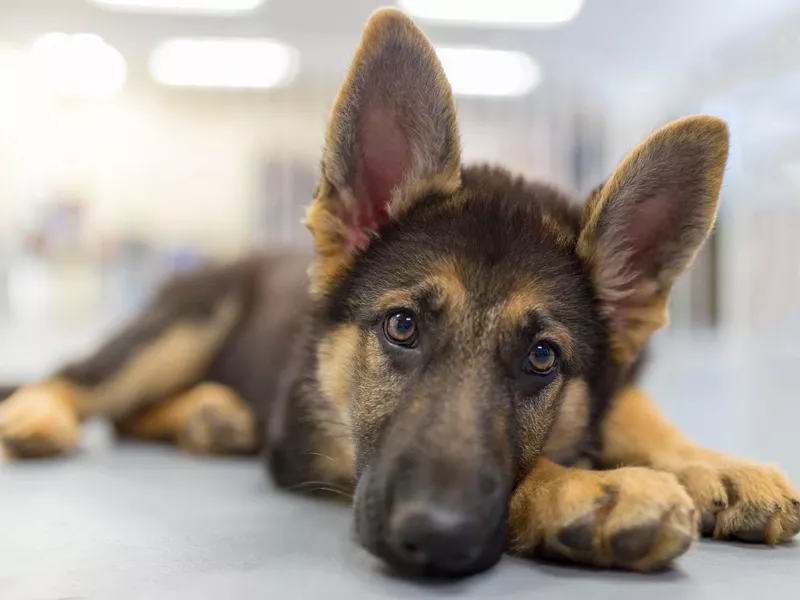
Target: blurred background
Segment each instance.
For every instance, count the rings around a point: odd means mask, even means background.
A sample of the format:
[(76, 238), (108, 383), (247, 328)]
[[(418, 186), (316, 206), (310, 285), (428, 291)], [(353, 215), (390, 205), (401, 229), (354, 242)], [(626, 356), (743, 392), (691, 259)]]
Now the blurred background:
[[(146, 299), (156, 283), (170, 273), (263, 248), (310, 244), (300, 220), (315, 188), (326, 117), (369, 13), (389, 0), (0, 0), (0, 381), (15, 382), (42, 375), (62, 359), (84, 351)], [(675, 295), (668, 339), (725, 340), (724, 347), (751, 360), (754, 335), (790, 357), (800, 328), (800, 6), (793, 0), (397, 0), (397, 4), (415, 17), (437, 47), (457, 96), (465, 160), (501, 163), (528, 176), (544, 178), (581, 195), (602, 181), (631, 147), (653, 129), (678, 116), (705, 111), (727, 118), (732, 128), (732, 148), (718, 229), (691, 274), (683, 278)]]

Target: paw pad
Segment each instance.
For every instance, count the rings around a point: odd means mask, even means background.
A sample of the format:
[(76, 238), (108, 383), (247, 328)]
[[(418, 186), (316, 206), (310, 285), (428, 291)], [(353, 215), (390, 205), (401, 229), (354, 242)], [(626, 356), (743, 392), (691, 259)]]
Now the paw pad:
[(591, 551), (594, 547), (594, 536), (596, 521), (595, 513), (592, 512), (578, 519), (565, 528), (559, 533), (558, 538), (559, 542), (565, 546), (572, 549), (584, 552)]
[(650, 550), (653, 546), (660, 527), (660, 521), (653, 520), (647, 523), (625, 530), (620, 531), (611, 538), (611, 548), (616, 558), (621, 561), (626, 562), (634, 562), (644, 557)]

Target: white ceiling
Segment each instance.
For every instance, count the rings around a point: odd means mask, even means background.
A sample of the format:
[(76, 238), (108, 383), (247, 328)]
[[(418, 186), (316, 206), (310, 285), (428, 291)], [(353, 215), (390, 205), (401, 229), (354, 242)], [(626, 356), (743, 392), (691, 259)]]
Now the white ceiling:
[[(454, 28), (422, 23), (425, 30), (435, 42), (445, 44), (472, 44), (523, 50), (542, 63), (546, 82), (602, 90), (615, 86), (662, 84), (667, 81), (687, 80), (694, 74), (713, 73), (721, 55), (777, 24), (800, 20), (800, 4), (792, 0), (587, 0), (581, 15), (571, 23), (553, 30), (519, 30)], [(301, 78), (337, 82), (346, 66), (368, 14), (386, 2), (371, 0), (268, 0), (263, 8), (247, 16), (233, 18), (144, 15), (103, 11), (82, 0), (0, 0), (0, 37), (23, 43), (46, 31), (94, 31), (122, 50), (134, 71), (144, 66), (148, 53), (158, 40), (174, 35), (243, 36), (267, 36), (283, 39), (299, 48), (302, 58)]]
[[(749, 150), (748, 161), (767, 163), (800, 158), (800, 112), (800, 2), (789, 0), (588, 0), (576, 20), (556, 29), (487, 29), (421, 24), (434, 43), (450, 45), (466, 44), (521, 50), (535, 58), (542, 66), (544, 79), (539, 93), (571, 94), (588, 106), (594, 103), (602, 110), (615, 111), (617, 123), (627, 121), (633, 112), (652, 113), (661, 121), (669, 111), (708, 110), (729, 118), (735, 126), (736, 141)], [(313, 86), (324, 98), (332, 97), (355, 48), (361, 29), (372, 11), (392, 0), (268, 0), (259, 11), (236, 18), (147, 15), (104, 11), (84, 0), (0, 0), (0, 40), (23, 44), (48, 31), (94, 31), (121, 50), (127, 58), (131, 75), (145, 77), (148, 54), (159, 41), (170, 36), (265, 36), (281, 39), (299, 48), (302, 68), (295, 86)]]

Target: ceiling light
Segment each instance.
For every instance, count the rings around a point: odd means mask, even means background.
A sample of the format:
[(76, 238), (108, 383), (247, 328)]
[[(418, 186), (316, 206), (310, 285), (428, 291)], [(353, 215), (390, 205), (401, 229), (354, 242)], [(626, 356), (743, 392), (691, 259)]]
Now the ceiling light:
[(94, 4), (103, 8), (120, 11), (183, 14), (207, 14), (214, 15), (237, 14), (251, 12), (263, 5), (265, 0), (89, 0)]
[(519, 52), (470, 47), (437, 47), (436, 52), (455, 95), (466, 96), (520, 96), (528, 93), (541, 81), (541, 68), (527, 55)]
[(514, 27), (551, 26), (565, 23), (574, 19), (580, 11), (584, 0), (399, 0), (399, 6), (417, 18), (430, 20), (481, 25)]
[(127, 76), (127, 67), (125, 59), (120, 52), (97, 35), (88, 33), (71, 34), (61, 33), (50, 33), (37, 38), (31, 47), (30, 54), (31, 63), (36, 73), (52, 90), (61, 95), (75, 97), (103, 98), (113, 96), (123, 87)]
[(265, 39), (194, 39), (186, 38), (167, 40), (156, 47), (150, 59), (150, 72), (153, 79), (164, 85), (181, 87), (263, 89), (285, 86), (292, 81), (297, 72), (299, 61), (298, 53), (293, 47), (277, 41)]

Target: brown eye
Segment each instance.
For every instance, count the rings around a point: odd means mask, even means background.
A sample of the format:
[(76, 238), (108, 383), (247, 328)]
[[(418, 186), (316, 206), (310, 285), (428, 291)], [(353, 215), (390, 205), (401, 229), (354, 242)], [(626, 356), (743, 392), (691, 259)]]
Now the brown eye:
[(542, 342), (535, 345), (528, 356), (523, 362), (523, 370), (529, 374), (543, 376), (548, 375), (554, 371), (557, 363), (557, 355), (555, 350), (552, 345), (546, 342)]
[(384, 329), (386, 337), (394, 344), (407, 347), (411, 346), (415, 343), (417, 336), (417, 328), (414, 315), (408, 311), (400, 311), (390, 315), (385, 322)]

